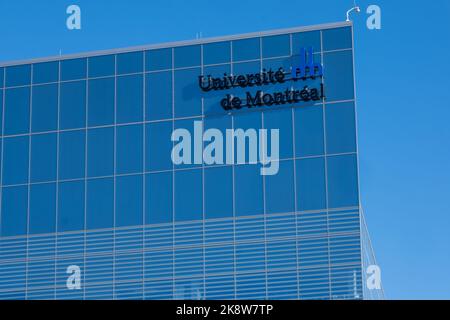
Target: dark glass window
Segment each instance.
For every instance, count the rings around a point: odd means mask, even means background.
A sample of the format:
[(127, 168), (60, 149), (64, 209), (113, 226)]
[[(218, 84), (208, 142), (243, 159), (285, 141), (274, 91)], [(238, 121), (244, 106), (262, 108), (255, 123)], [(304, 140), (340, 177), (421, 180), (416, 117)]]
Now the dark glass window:
[(172, 67), (172, 48), (165, 48), (163, 49), (159, 49), (146, 51), (146, 55), (145, 59), (146, 65), (146, 71), (151, 71), (171, 69)]
[(69, 80), (84, 79), (86, 78), (87, 60), (86, 58), (83, 58), (79, 59), (61, 60), (61, 79), (62, 81)]
[(203, 64), (205, 65), (212, 64), (227, 63), (231, 61), (231, 57), (230, 42), (226, 41), (227, 42), (219, 42), (211, 43), (203, 45)]
[(64, 232), (65, 231), (71, 231), (84, 229), (84, 207), (85, 181), (69, 181), (59, 183), (58, 196), (58, 231)]
[(294, 109), (295, 123), (295, 133), (296, 155), (300, 157), (306, 156), (319, 155), (324, 154), (324, 144), (323, 113), (323, 108), (320, 106), (306, 106), (304, 107)]
[(117, 78), (117, 123), (123, 123), (138, 122), (143, 120), (143, 75), (132, 75), (130, 76), (123, 76)]
[(115, 88), (115, 82), (114, 78), (102, 78), (102, 79), (89, 80), (88, 116), (88, 126), (96, 126), (112, 124), (114, 123), (114, 110)]
[(328, 188), (328, 204), (330, 208), (343, 207), (357, 206), (359, 202), (358, 193), (357, 161), (356, 155), (351, 155), (333, 156), (327, 158)]
[(53, 82), (57, 82), (59, 77), (59, 64), (56, 60), (56, 62), (52, 62), (38, 63), (33, 65), (33, 84), (46, 83)]
[(111, 178), (104, 178), (100, 179), (92, 179), (87, 181), (87, 205), (86, 228), (91, 229), (110, 228), (114, 226), (114, 180)]
[(292, 120), (292, 109), (283, 109), (285, 110), (280, 110), (264, 112), (264, 128), (267, 129), (267, 151), (269, 156), (275, 156), (270, 154), (272, 147), (271, 130), (279, 130), (279, 158), (282, 159), (291, 158), (293, 154), (293, 143)]
[(18, 184), (27, 183), (28, 179), (28, 164), (29, 136), (18, 136), (20, 137), (4, 138), (3, 143), (4, 143), (3, 170), (3, 185)]
[(34, 86), (32, 90), (32, 132), (37, 132), (52, 131), (57, 129), (58, 105), (58, 88), (57, 84), (46, 85)]
[(86, 126), (86, 81), (78, 81), (74, 82), (60, 83), (60, 129), (64, 129), (83, 128)]
[[(204, 99), (204, 109), (205, 115), (215, 115), (213, 114), (223, 115), (224, 111), (221, 105), (221, 101), (224, 97), (224, 92), (220, 90), (212, 90), (208, 92), (202, 92), (201, 94)], [(225, 73), (230, 76), (231, 72), (231, 65), (227, 64), (228, 65), (223, 65), (204, 67), (203, 73), (206, 77), (210, 75), (213, 77), (223, 77)]]
[(137, 73), (143, 71), (143, 54), (142, 50), (137, 52), (133, 52), (120, 54), (117, 55), (117, 74)]
[(131, 175), (129, 176), (121, 176), (116, 178), (116, 227), (129, 226), (142, 225), (143, 221), (143, 175)]
[(198, 87), (198, 77), (201, 73), (199, 68), (193, 68), (191, 69), (179, 70), (175, 71), (175, 117), (185, 117), (192, 116), (201, 115), (202, 109), (200, 91)]
[(191, 46), (186, 46), (176, 47), (174, 50), (174, 54), (175, 68), (179, 68), (195, 66), (201, 66), (201, 49), (200, 45), (193, 45)]
[(202, 170), (198, 169), (192, 170), (181, 170), (175, 172), (175, 220), (179, 221), (198, 220), (203, 218), (202, 198)]
[(325, 51), (343, 49), (347, 49), (352, 47), (352, 36), (350, 27), (344, 27), (342, 28), (336, 28), (324, 30), (322, 32), (324, 52)]
[(86, 143), (85, 134), (86, 136), (85, 130), (79, 130), (75, 131), (71, 131), (61, 132), (59, 138), (59, 179), (72, 179), (83, 178), (85, 174), (85, 147)]
[(31, 234), (48, 233), (55, 232), (56, 218), (56, 183), (47, 183), (45, 184), (36, 184), (30, 186), (30, 197), (29, 220), (29, 233)]
[(351, 51), (340, 51), (336, 52), (324, 53), (324, 78), (325, 94), (327, 101), (345, 100), (354, 99), (353, 72), (353, 60)]
[[(271, 175), (266, 175), (265, 178), (266, 209), (267, 213), (293, 212), (295, 211), (294, 184), (294, 170), (293, 161), (282, 161), (278, 163), (279, 167), (278, 173)], [(273, 166), (277, 164), (272, 163), (269, 165)]]
[(311, 31), (307, 32), (303, 32), (292, 34), (292, 54), (295, 55), (299, 55), (302, 48), (307, 49), (308, 47), (312, 47), (313, 48), (313, 52), (320, 52), (321, 50), (321, 46), (320, 31)]
[(240, 61), (258, 59), (260, 58), (260, 38), (249, 38), (251, 39), (238, 40), (232, 42), (233, 50), (233, 54), (232, 61)]
[(5, 103), (4, 110), (5, 108), (4, 121), (4, 134), (7, 135), (21, 134), (29, 132), (30, 102), (30, 87), (22, 87), (20, 88), (9, 89), (5, 91)]
[(172, 118), (172, 74), (171, 70), (166, 72), (162, 72), (150, 73), (146, 74), (146, 120), (151, 120), (168, 119)]
[(355, 152), (356, 150), (356, 139), (355, 134), (356, 130), (355, 125), (355, 112), (353, 103), (346, 103), (326, 104), (326, 117), (327, 149), (328, 154), (336, 153)]
[(164, 122), (160, 122), (150, 123), (146, 125), (146, 171), (155, 171), (172, 169), (173, 164), (171, 158), (172, 146), (173, 144), (171, 140), (172, 128), (172, 121), (168, 121)]
[(233, 171), (231, 166), (226, 166), (224, 167), (210, 167), (204, 170), (205, 208), (205, 218), (212, 218), (233, 217), (233, 200), (232, 202), (233, 194)]
[[(196, 154), (195, 141), (195, 137), (201, 137), (203, 129), (203, 122), (199, 119), (184, 119), (175, 121), (174, 126), (175, 130), (179, 129), (186, 130), (185, 132), (190, 134), (189, 135), (183, 136), (176, 141), (174, 141), (174, 146), (183, 145), (185, 137), (187, 141), (190, 137), (190, 157), (186, 156), (185, 160), (189, 160), (190, 163), (184, 162), (186, 163), (175, 164), (175, 169), (181, 168), (200, 167), (202, 162), (202, 154), (200, 149), (198, 149)], [(180, 152), (184, 157), (184, 151), (189, 150), (189, 147)], [(188, 146), (185, 143), (184, 146)]]
[(52, 181), (56, 180), (56, 154), (57, 136), (55, 132), (51, 134), (43, 134), (35, 135), (31, 136), (31, 182), (37, 182)]
[(264, 213), (263, 200), (263, 177), (260, 172), (261, 166), (254, 164), (252, 165), (239, 165), (235, 167), (235, 196), (236, 216), (256, 215)]
[(262, 38), (262, 52), (263, 58), (286, 56), (290, 55), (290, 39), (289, 35), (278, 35), (276, 36), (268, 36)]
[(4, 69), (6, 68), (0, 67), (0, 88), (3, 88), (4, 86)]
[(116, 170), (117, 174), (121, 174), (142, 172), (143, 166), (143, 125), (130, 125), (128, 126), (118, 126), (116, 134), (117, 138), (117, 159)]
[(90, 129), (88, 132), (88, 177), (105, 176), (112, 175), (114, 171), (114, 128), (99, 128), (97, 129)]
[(6, 73), (6, 82), (5, 87), (7, 87), (29, 85), (31, 81), (31, 65), (27, 64), (28, 65), (20, 65), (16, 66), (6, 67), (5, 71)]
[(147, 174), (145, 178), (146, 180), (146, 215), (145, 220), (146, 224), (158, 223), (173, 222), (173, 200), (172, 196), (173, 176), (173, 172), (162, 172), (160, 173)]
[(90, 57), (89, 60), (88, 70), (90, 78), (94, 77), (98, 77), (111, 76), (115, 74), (115, 56), (113, 55), (104, 55), (100, 56)]
[(300, 211), (321, 209), (326, 208), (326, 197), (325, 174), (325, 162), (323, 157), (318, 157), (316, 158), (311, 158), (298, 160), (296, 161), (297, 201), (298, 208)]
[(27, 232), (27, 212), (28, 186), (18, 186), (16, 187), (4, 187), (2, 191), (2, 198), (1, 232), (2, 236), (12, 236), (25, 235)]

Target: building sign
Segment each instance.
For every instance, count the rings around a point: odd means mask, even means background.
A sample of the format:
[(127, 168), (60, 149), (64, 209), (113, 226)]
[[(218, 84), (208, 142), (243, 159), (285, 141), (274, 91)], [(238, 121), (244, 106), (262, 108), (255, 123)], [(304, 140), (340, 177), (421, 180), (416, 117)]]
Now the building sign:
[(218, 91), (223, 91), (238, 88), (261, 87), (261, 89), (254, 92), (247, 91), (244, 97), (239, 97), (227, 93), (220, 103), (224, 110), (239, 109), (243, 107), (270, 106), (312, 101), (317, 101), (325, 98), (323, 84), (312, 88), (307, 85), (300, 89), (294, 89), (292, 86), (283, 91), (267, 92), (263, 90), (263, 86), (288, 83), (289, 82), (304, 81), (308, 79), (323, 78), (323, 66), (319, 63), (313, 62), (313, 49), (311, 46), (306, 50), (301, 48), (299, 64), (292, 67), (290, 71), (285, 70), (281, 67), (276, 70), (268, 69), (263, 69), (262, 72), (248, 74), (234, 75), (227, 75), (226, 73), (221, 77), (214, 77), (210, 75), (203, 75), (199, 76), (199, 86), (203, 92)]

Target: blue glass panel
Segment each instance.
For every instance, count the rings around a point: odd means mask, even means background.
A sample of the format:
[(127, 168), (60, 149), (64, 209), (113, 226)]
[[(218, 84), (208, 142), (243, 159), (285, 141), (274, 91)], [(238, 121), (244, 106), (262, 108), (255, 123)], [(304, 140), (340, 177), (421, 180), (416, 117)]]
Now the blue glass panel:
[(203, 45), (203, 64), (205, 65), (212, 64), (227, 63), (231, 61), (231, 56), (230, 41), (222, 42), (211, 43)]
[(123, 123), (138, 122), (143, 120), (143, 75), (132, 75), (130, 76), (123, 76), (117, 78), (117, 123)]
[(324, 153), (324, 143), (323, 112), (323, 108), (320, 106), (307, 106), (294, 109), (295, 125), (295, 139), (296, 155), (301, 157), (305, 156), (320, 155)]
[(56, 216), (56, 183), (49, 183), (47, 184), (36, 184), (30, 186), (30, 197), (29, 220), (29, 233), (31, 234), (48, 233), (55, 232)]
[(111, 76), (115, 74), (115, 56), (113, 55), (104, 55), (100, 56), (90, 57), (88, 61), (89, 65), (88, 66), (89, 78), (96, 77)]
[(235, 167), (235, 198), (236, 216), (255, 215), (264, 213), (263, 200), (263, 177), (260, 172), (261, 165), (239, 165)]
[(52, 131), (57, 129), (58, 113), (58, 88), (57, 84), (46, 85), (34, 86), (32, 90), (32, 132), (37, 132)]
[(321, 50), (321, 46), (320, 31), (310, 31), (308, 32), (304, 32), (292, 34), (292, 54), (295, 55), (299, 55), (302, 48), (306, 48), (311, 47), (313, 48), (313, 52), (320, 52)]
[(67, 80), (84, 79), (86, 78), (87, 60), (86, 58), (82, 58), (80, 59), (62, 60), (61, 63), (61, 80), (63, 81)]
[(27, 208), (28, 186), (18, 186), (16, 187), (5, 187), (2, 191), (2, 195), (1, 236), (15, 236), (27, 234)]
[(324, 30), (322, 31), (323, 43), (324, 51), (352, 48), (352, 36), (351, 27), (343, 27), (341, 28), (336, 28)]
[(116, 134), (117, 136), (117, 156), (116, 173), (119, 174), (142, 172), (143, 166), (143, 125), (132, 125), (128, 126), (118, 126)]
[(162, 173), (147, 174), (145, 178), (146, 180), (146, 202), (145, 209), (146, 207), (145, 224), (172, 222), (173, 220), (173, 201), (172, 194), (173, 176), (172, 172), (160, 172)]
[(5, 104), (4, 108), (5, 112), (4, 117), (4, 134), (7, 135), (29, 133), (30, 106), (30, 87), (20, 87), (22, 88), (9, 89), (5, 91)]
[(135, 73), (142, 72), (143, 70), (143, 54), (142, 50), (137, 52), (133, 52), (120, 54), (117, 55), (117, 74)]
[(72, 179), (83, 178), (85, 174), (85, 155), (86, 135), (85, 130), (79, 130), (77, 131), (73, 131), (61, 132), (59, 138), (59, 179)]
[[(180, 140), (174, 141), (174, 149), (180, 147), (178, 146), (183, 146), (183, 150), (179, 152), (183, 158), (183, 163), (175, 164), (175, 169), (182, 168), (199, 167), (202, 163), (202, 153), (201, 148), (197, 148), (194, 146), (201, 146), (202, 144), (201, 137), (202, 139), (202, 132), (203, 122), (199, 119), (187, 119), (175, 121), (174, 126), (175, 130), (179, 129), (183, 130), (185, 134), (178, 139)], [(184, 156), (184, 151), (188, 154)], [(190, 150), (190, 158), (188, 153)], [(184, 140), (186, 137), (186, 141)], [(177, 154), (178, 157), (178, 151)]]
[(356, 139), (355, 116), (354, 103), (337, 103), (335, 104), (330, 104), (326, 105), (326, 122), (327, 144), (327, 153), (329, 154), (335, 153), (356, 152)]
[(262, 38), (262, 52), (263, 58), (273, 57), (286, 56), (290, 54), (290, 35), (278, 35), (276, 36), (268, 36)]
[[(262, 117), (260, 112), (251, 112), (247, 113), (241, 113), (234, 116), (235, 141), (234, 146), (234, 153), (235, 163), (249, 163), (251, 162), (256, 163), (259, 158), (259, 152), (258, 145), (259, 137), (258, 130), (262, 128)], [(239, 156), (240, 152), (240, 145), (244, 145), (245, 156), (245, 160)], [(238, 129), (242, 129), (244, 134), (238, 135), (236, 133)], [(255, 153), (256, 159), (251, 159), (250, 156), (254, 151)], [(243, 139), (238, 137), (243, 137)]]
[(328, 204), (330, 208), (353, 206), (357, 206), (359, 202), (358, 189), (357, 160), (356, 155), (333, 156), (327, 158), (328, 188)]
[(338, 52), (332, 52), (324, 54), (324, 88), (327, 101), (343, 100), (354, 99), (353, 71), (352, 51), (340, 51)]
[(59, 64), (56, 60), (55, 62), (51, 62), (39, 63), (33, 65), (33, 84), (43, 83), (56, 82), (58, 81), (59, 75)]
[[(216, 117), (210, 117), (204, 118), (204, 134), (208, 135), (209, 133), (208, 129), (219, 130), (223, 137), (223, 141), (222, 142), (225, 149), (226, 147), (226, 129), (232, 129), (232, 117), (226, 116), (218, 116)], [(211, 164), (204, 162), (204, 166), (211, 166), (220, 165), (226, 163), (226, 153), (222, 152), (223, 154), (221, 158), (217, 150), (212, 151), (212, 156), (215, 157), (216, 162)], [(211, 143), (216, 140), (214, 136), (209, 139), (205, 140), (204, 145), (204, 150)]]
[(195, 66), (201, 66), (201, 49), (200, 45), (193, 45), (191, 46), (186, 46), (176, 47), (174, 50), (174, 56), (175, 68), (179, 68)]
[(260, 58), (260, 38), (251, 38), (248, 39), (233, 41), (232, 45), (233, 47), (233, 61), (238, 61), (258, 59)]
[(168, 119), (172, 118), (172, 74), (171, 70), (166, 72), (162, 72), (150, 73), (146, 74), (146, 94), (146, 120), (153, 120)]
[(267, 137), (268, 155), (271, 157), (275, 157), (271, 153), (272, 147), (271, 130), (279, 130), (279, 159), (292, 158), (293, 152), (293, 143), (292, 120), (292, 113), (291, 109), (285, 109), (283, 110), (276, 110), (272, 111), (264, 112), (264, 128), (267, 129)]
[(114, 78), (105, 78), (101, 79), (89, 80), (88, 116), (88, 126), (96, 126), (112, 124), (114, 123), (114, 112), (115, 86), (115, 82)]
[[(279, 167), (278, 173), (273, 175), (266, 175), (265, 178), (266, 209), (267, 213), (293, 212), (295, 211), (294, 192), (294, 172), (293, 161), (282, 161), (278, 163)], [(272, 163), (273, 166), (278, 164)]]
[(114, 224), (114, 182), (112, 178), (104, 178), (102, 179), (96, 179), (88, 180), (87, 185), (87, 215), (86, 217), (87, 229), (111, 228)]
[(172, 68), (172, 48), (163, 48), (165, 49), (150, 50), (145, 52), (146, 71), (164, 70)]
[(197, 220), (202, 219), (203, 215), (202, 204), (202, 170), (197, 170), (184, 170), (175, 172), (175, 212), (175, 221)]
[(55, 132), (51, 134), (43, 134), (35, 135), (31, 136), (31, 182), (35, 182), (52, 181), (56, 180), (56, 154), (57, 136)]
[(19, 137), (5, 138), (3, 141), (4, 145), (3, 166), (3, 185), (16, 184), (27, 183), (28, 179), (28, 164), (29, 136), (21, 136)]
[[(220, 90), (212, 90), (208, 92), (202, 92), (201, 94), (204, 99), (204, 111), (205, 115), (224, 115), (224, 110), (221, 105), (221, 101), (225, 96), (226, 93)], [(220, 65), (216, 66), (204, 67), (203, 73), (206, 77), (210, 75), (213, 77), (223, 77), (225, 73), (230, 76), (231, 72), (231, 65), (227, 64), (225, 65)]]
[(31, 81), (31, 65), (27, 64), (28, 65), (22, 65), (7, 67), (5, 68), (6, 76), (6, 80), (5, 87), (7, 87), (29, 85)]
[(60, 129), (64, 129), (83, 128), (86, 126), (86, 81), (78, 81), (74, 82), (60, 83)]
[(185, 117), (192, 116), (201, 115), (202, 109), (201, 101), (200, 90), (198, 86), (198, 77), (201, 73), (199, 68), (192, 68), (194, 69), (179, 70), (175, 71), (175, 117)]
[(172, 128), (172, 121), (167, 121), (165, 122), (160, 122), (150, 123), (146, 125), (146, 171), (150, 171), (167, 170), (172, 169), (173, 165), (171, 157), (172, 148), (173, 144), (171, 140)]
[(69, 181), (59, 183), (58, 196), (58, 231), (71, 231), (84, 229), (84, 209), (85, 181)]
[(0, 68), (0, 88), (3, 88), (4, 86), (4, 74), (5, 68), (1, 67)]
[(296, 161), (297, 199), (297, 206), (300, 211), (309, 210), (314, 210), (326, 208), (326, 197), (325, 174), (325, 163), (324, 158), (320, 157), (316, 158), (311, 158), (298, 160)]
[(92, 129), (88, 131), (88, 177), (101, 176), (105, 176), (112, 175), (114, 171), (114, 128), (100, 128), (98, 129)]
[(116, 178), (116, 227), (139, 225), (143, 223), (143, 175), (131, 175), (129, 176), (121, 176)]
[(232, 193), (233, 189), (233, 173), (231, 165), (224, 167), (212, 167), (205, 169), (204, 173), (205, 205), (205, 218), (216, 218), (229, 217), (233, 216), (233, 203), (232, 199), (233, 197)]

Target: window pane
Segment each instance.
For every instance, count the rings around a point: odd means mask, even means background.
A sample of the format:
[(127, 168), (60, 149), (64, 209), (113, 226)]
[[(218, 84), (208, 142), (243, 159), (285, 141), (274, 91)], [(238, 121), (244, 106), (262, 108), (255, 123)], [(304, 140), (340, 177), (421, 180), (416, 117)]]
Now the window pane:
[(339, 52), (332, 52), (324, 54), (324, 78), (325, 94), (327, 101), (344, 100), (354, 99), (353, 72), (353, 68), (352, 51), (341, 51)]
[[(219, 116), (215, 117), (210, 117), (204, 118), (204, 134), (210, 129), (215, 129), (219, 130), (222, 135), (223, 139), (222, 143), (224, 148), (226, 148), (226, 129), (232, 129), (232, 117), (226, 116)], [(226, 162), (226, 153), (223, 154), (221, 158), (220, 153), (216, 153), (217, 149), (212, 152), (212, 157), (215, 157), (216, 162), (211, 164), (204, 162), (204, 166), (213, 166), (220, 165)], [(204, 145), (204, 151), (210, 144), (215, 142), (215, 137), (209, 141), (205, 141), (203, 145)], [(206, 154), (210, 155), (207, 149)]]
[(321, 50), (321, 46), (320, 31), (309, 31), (311, 32), (306, 32), (296, 33), (292, 35), (292, 54), (295, 55), (299, 55), (302, 48), (306, 48), (311, 47), (313, 48), (313, 52), (320, 52)]
[(339, 28), (329, 29), (322, 31), (323, 37), (323, 41), (324, 51), (342, 49), (347, 49), (352, 47), (352, 36), (350, 27)]
[(77, 131), (69, 131), (60, 133), (59, 142), (59, 179), (72, 179), (83, 178), (85, 174), (85, 147), (86, 143), (85, 138), (85, 130), (81, 130)]
[(197, 220), (202, 219), (203, 215), (202, 206), (202, 170), (184, 170), (175, 172), (175, 220), (180, 221)]
[(89, 73), (89, 77), (96, 77), (111, 76), (115, 74), (115, 56), (113, 55), (101, 55), (103, 56), (99, 56), (91, 57), (89, 59), (89, 64), (88, 69)]
[(48, 85), (34, 86), (32, 90), (32, 132), (36, 132), (53, 131), (57, 129), (58, 89), (57, 83)]
[(262, 185), (263, 177), (260, 173), (261, 165), (239, 165), (235, 167), (235, 194), (236, 216), (255, 215), (262, 214), (264, 213), (263, 200), (263, 190)]
[(56, 216), (56, 183), (50, 183), (48, 184), (36, 184), (30, 186), (29, 233), (31, 234), (48, 233), (55, 232)]
[(320, 155), (324, 153), (324, 142), (323, 138), (324, 134), (323, 125), (323, 110), (321, 106), (306, 106), (304, 107), (294, 109), (295, 123), (295, 131), (296, 155), (299, 157), (316, 155)]
[(122, 176), (116, 178), (116, 227), (129, 226), (142, 225), (143, 221), (143, 175), (134, 175), (132, 176)]
[(326, 130), (327, 136), (327, 154), (334, 153), (356, 152), (356, 136), (354, 104), (352, 103), (337, 103), (335, 104), (326, 104), (326, 120), (327, 126)]
[(328, 186), (328, 204), (330, 208), (354, 206), (357, 206), (359, 202), (358, 195), (358, 188), (357, 165), (356, 155), (344, 155), (342, 156), (333, 156), (327, 158)]
[(262, 38), (262, 50), (263, 58), (273, 57), (286, 56), (290, 54), (290, 35), (279, 35), (277, 36), (270, 36)]
[(33, 84), (43, 83), (56, 82), (58, 81), (59, 75), (59, 63), (57, 62), (47, 62), (43, 63), (38, 63), (33, 65)]
[(117, 74), (135, 73), (144, 71), (143, 70), (143, 54), (142, 50), (137, 52), (133, 52), (120, 54), (117, 55)]
[(28, 186), (18, 186), (16, 187), (4, 187), (2, 191), (2, 195), (1, 236), (15, 236), (27, 234), (27, 208)]
[(201, 73), (199, 68), (192, 68), (194, 69), (179, 70), (175, 71), (175, 117), (185, 117), (192, 116), (201, 115), (202, 109), (201, 103), (200, 90), (198, 87), (198, 77)]
[(86, 81), (78, 81), (74, 82), (60, 83), (60, 129), (84, 128), (86, 124)]
[(7, 87), (29, 85), (31, 80), (31, 65), (27, 64), (28, 65), (21, 65), (8, 67), (7, 66), (5, 71), (6, 73), (6, 82), (5, 87)]
[(160, 172), (162, 173), (146, 174), (146, 213), (145, 224), (172, 222), (173, 218), (173, 203), (172, 194), (173, 176), (172, 172)]
[(88, 177), (101, 176), (105, 176), (112, 175), (114, 170), (114, 128), (101, 128), (99, 129), (92, 129), (88, 131)]
[(89, 90), (88, 113), (88, 126), (96, 126), (112, 124), (114, 123), (114, 116), (115, 82), (114, 78), (105, 78), (101, 79), (89, 80)]
[[(241, 139), (237, 138), (234, 139), (234, 163), (249, 163), (252, 161), (254, 163), (259, 160), (258, 145), (258, 132), (262, 127), (262, 114), (259, 112), (250, 112), (246, 113), (242, 113), (234, 115), (234, 126), (235, 132), (239, 129), (243, 130), (245, 135), (245, 139)], [(245, 159), (241, 159), (239, 155), (241, 150), (240, 145), (244, 145)], [(251, 159), (250, 154), (255, 152), (256, 159)]]
[(142, 121), (143, 117), (143, 75), (133, 75), (131, 76), (123, 76), (117, 78), (117, 123), (124, 123), (137, 122)]
[(170, 69), (172, 68), (172, 48), (163, 48), (165, 49), (150, 50), (145, 52), (146, 56), (145, 58), (146, 66), (146, 71), (150, 71)]
[(84, 229), (84, 195), (85, 191), (84, 187), (85, 181), (70, 181), (68, 182), (62, 182), (59, 184), (58, 195), (58, 231), (62, 232), (67, 231), (71, 231)]
[(200, 45), (195, 45), (191, 46), (184, 46), (174, 48), (175, 68), (189, 67), (192, 66), (199, 66), (201, 65), (200, 56)]
[(258, 59), (260, 58), (260, 38), (251, 38), (248, 39), (233, 41), (233, 61), (238, 61)]
[(204, 171), (205, 191), (205, 219), (213, 218), (232, 217), (233, 215), (233, 173), (231, 165), (224, 167), (210, 167)]
[(69, 80), (82, 79), (86, 78), (87, 60), (86, 58), (81, 58), (83, 59), (79, 59), (63, 60), (61, 62), (61, 79), (62, 81)]
[(230, 42), (226, 41), (227, 42), (221, 42), (211, 43), (203, 45), (203, 64), (207, 65), (208, 64), (212, 64), (227, 63), (231, 61), (231, 57)]
[[(205, 115), (224, 115), (224, 110), (221, 105), (221, 100), (224, 98), (225, 94), (222, 90), (212, 90), (208, 92), (200, 92), (204, 99), (204, 111)], [(223, 77), (225, 73), (230, 76), (231, 70), (231, 65), (227, 64), (228, 65), (220, 65), (216, 66), (204, 67), (203, 73), (206, 77), (210, 75), (213, 77)]]
[(4, 86), (4, 72), (5, 68), (1, 67), (0, 68), (0, 88), (3, 88)]
[(143, 125), (133, 125), (131, 126), (121, 126), (117, 127), (117, 157), (116, 172), (119, 174), (142, 172), (143, 166)]
[[(265, 177), (266, 209), (267, 213), (294, 212), (295, 211), (294, 192), (294, 178), (293, 161), (282, 161), (278, 163), (279, 167), (278, 173), (273, 175), (266, 175)], [(277, 165), (272, 163), (272, 166)]]
[(320, 157), (316, 158), (311, 158), (298, 160), (296, 161), (297, 201), (298, 208), (300, 211), (309, 210), (314, 210), (326, 208), (326, 198), (325, 175), (325, 163), (324, 158)]
[(162, 72), (152, 73), (146, 74), (146, 120), (151, 120), (168, 119), (172, 118), (172, 71)]
[(30, 102), (30, 87), (20, 87), (22, 88), (9, 89), (5, 91), (5, 107), (4, 131), (5, 135), (21, 134), (29, 132)]
[(31, 182), (35, 182), (52, 181), (56, 180), (56, 151), (57, 137), (56, 132), (52, 134), (45, 134), (35, 135), (31, 136)]
[(271, 154), (273, 142), (271, 136), (271, 130), (279, 129), (279, 159), (292, 158), (293, 152), (293, 146), (292, 117), (292, 113), (291, 109), (283, 109), (285, 110), (268, 111), (264, 113), (264, 128), (267, 129), (267, 151), (269, 156), (272, 157), (277, 156), (272, 154)]
[(87, 229), (91, 229), (110, 228), (114, 226), (113, 208), (114, 204), (114, 182), (112, 178), (105, 178), (103, 179), (96, 179), (88, 180), (87, 185), (87, 215), (86, 219), (87, 225)]
[(173, 164), (171, 159), (172, 145), (171, 137), (172, 131), (172, 121), (168, 121), (166, 122), (162, 122), (150, 123), (146, 125), (146, 171), (155, 171), (172, 169)]
[(3, 141), (4, 145), (3, 168), (3, 185), (27, 183), (28, 179), (28, 162), (29, 136), (19, 136), (21, 137), (5, 138)]
[[(202, 164), (202, 154), (201, 150), (202, 142), (194, 139), (197, 137), (202, 137), (203, 126), (203, 122), (199, 119), (188, 119), (184, 120), (179, 120), (175, 121), (174, 126), (175, 130), (180, 129), (185, 133), (179, 140), (174, 142), (174, 147), (184, 146), (180, 152), (182, 157), (185, 162), (179, 164), (175, 164), (175, 169), (181, 168), (200, 167)], [(201, 157), (196, 156), (196, 145), (201, 147), (197, 149), (197, 154)], [(190, 158), (188, 153), (184, 157), (184, 152), (190, 152)]]

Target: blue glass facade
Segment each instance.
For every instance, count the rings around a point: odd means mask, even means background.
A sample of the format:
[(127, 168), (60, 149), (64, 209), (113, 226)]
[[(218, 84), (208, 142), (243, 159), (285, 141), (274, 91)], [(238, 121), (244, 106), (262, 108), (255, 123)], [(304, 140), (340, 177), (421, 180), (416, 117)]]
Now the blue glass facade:
[[(353, 63), (352, 26), (348, 23), (233, 37), (95, 55), (0, 67), (1, 134), (0, 209), (0, 299), (353, 299), (363, 299), (363, 293)], [(217, 128), (223, 132), (231, 128), (279, 129), (280, 142), (279, 172), (274, 175), (260, 175), (261, 164), (174, 164), (171, 158), (173, 129), (184, 128), (194, 134), (194, 121), (201, 121), (203, 129)], [(323, 65), (323, 76), (290, 83), (268, 85), (264, 91), (323, 85), (325, 100), (224, 111), (221, 105), (224, 94), (245, 95), (243, 87), (223, 92), (202, 92), (197, 82), (200, 75), (246, 74), (295, 67), (303, 48), (313, 47), (313, 62)], [(80, 288), (68, 288), (69, 266), (79, 266), (81, 281)], [(247, 90), (253, 93), (260, 89), (254, 87)]]

